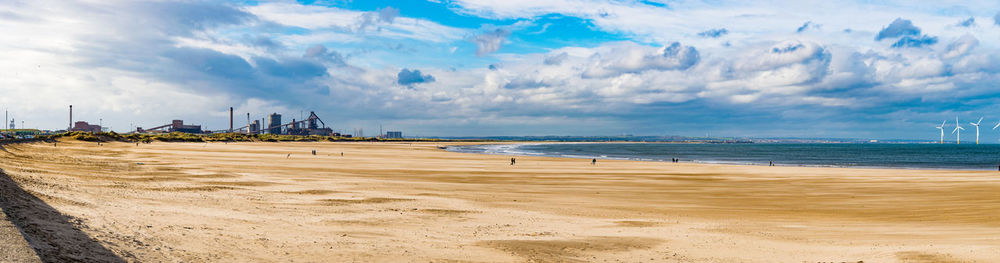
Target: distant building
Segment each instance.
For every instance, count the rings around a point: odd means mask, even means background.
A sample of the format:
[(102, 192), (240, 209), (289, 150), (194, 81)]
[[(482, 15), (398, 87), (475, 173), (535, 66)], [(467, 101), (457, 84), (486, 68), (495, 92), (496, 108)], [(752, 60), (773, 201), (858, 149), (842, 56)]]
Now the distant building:
[[(311, 129), (320, 129), (318, 121), (319, 122), (323, 122), (319, 118), (315, 113), (316, 112), (311, 111), (309, 117), (307, 118), (308, 122), (308, 128)], [(325, 128), (325, 124), (324, 122), (324, 126)]]
[(281, 115), (276, 113), (273, 113), (268, 116), (268, 129), (269, 127), (268, 133), (273, 134), (281, 134)]
[(260, 121), (258, 120), (254, 120), (250, 125), (249, 130), (250, 128), (250, 133), (258, 133), (260, 130)]
[(77, 121), (76, 123), (75, 121), (73, 128), (69, 131), (78, 131), (95, 133), (100, 132), (102, 131), (102, 127), (99, 125), (92, 125), (85, 121)]
[(402, 132), (400, 131), (387, 131), (385, 137), (385, 138), (390, 139), (396, 139), (403, 138)]
[(201, 125), (184, 125), (183, 120), (173, 120), (171, 124), (170, 132), (174, 132), (195, 133), (202, 133)]

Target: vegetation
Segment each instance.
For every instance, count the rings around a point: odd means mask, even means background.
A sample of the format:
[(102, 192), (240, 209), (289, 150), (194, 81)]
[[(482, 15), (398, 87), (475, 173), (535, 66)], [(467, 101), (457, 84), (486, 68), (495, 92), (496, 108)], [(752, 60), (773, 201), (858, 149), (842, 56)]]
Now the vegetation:
[(303, 141), (444, 141), (439, 139), (384, 139), (372, 137), (351, 137), (311, 135), (307, 136), (293, 135), (253, 134), (229, 133), (201, 134), (194, 134), (177, 132), (154, 134), (120, 134), (113, 132), (105, 132), (95, 133), (74, 131), (59, 134), (38, 136), (42, 139), (71, 138), (76, 140), (98, 142), (120, 141), (123, 142), (151, 142), (155, 141), (168, 142), (280, 142)]

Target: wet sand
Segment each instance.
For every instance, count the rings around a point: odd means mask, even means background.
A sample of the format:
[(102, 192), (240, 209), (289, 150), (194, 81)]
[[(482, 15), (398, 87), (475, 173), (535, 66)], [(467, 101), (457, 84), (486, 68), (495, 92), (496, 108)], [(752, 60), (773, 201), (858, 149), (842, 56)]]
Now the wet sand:
[(159, 261), (434, 262), (852, 262), (989, 262), (1000, 258), (1000, 173), (984, 171), (902, 170), (745, 166), (601, 160), (593, 167), (589, 160), (541, 157), (517, 157), (517, 165), (509, 165), (510, 156), (444, 152), (434, 143), (160, 143), (147, 144), (63, 142), (56, 147), (44, 143), (7, 145), (0, 166), (20, 190), (19, 204), (40, 202), (43, 206), (16, 206), (26, 236), (43, 260), (70, 259), (155, 262)]

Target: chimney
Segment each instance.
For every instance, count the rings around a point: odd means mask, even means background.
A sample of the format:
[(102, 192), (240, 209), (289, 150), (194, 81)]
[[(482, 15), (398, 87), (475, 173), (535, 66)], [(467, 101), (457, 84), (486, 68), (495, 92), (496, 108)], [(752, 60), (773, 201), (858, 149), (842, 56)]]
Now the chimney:
[(230, 107), (230, 125), (229, 132), (233, 132), (233, 107)]
[(69, 105), (69, 128), (66, 130), (68, 131), (72, 130), (73, 124), (72, 109), (72, 105)]

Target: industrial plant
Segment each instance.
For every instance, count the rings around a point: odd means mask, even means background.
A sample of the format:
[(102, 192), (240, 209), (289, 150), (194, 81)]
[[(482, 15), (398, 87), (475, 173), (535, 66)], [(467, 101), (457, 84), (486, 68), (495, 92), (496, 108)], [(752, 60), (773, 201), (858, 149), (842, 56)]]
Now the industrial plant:
[[(251, 114), (247, 112), (247, 125), (239, 127), (234, 127), (234, 114), (232, 106), (229, 110), (229, 129), (221, 130), (204, 130), (201, 125), (195, 125), (185, 124), (183, 120), (173, 120), (169, 123), (145, 129), (141, 127), (136, 127), (136, 129), (129, 133), (160, 133), (179, 132), (197, 134), (228, 133), (257, 134), (296, 135), (310, 135), (351, 137), (351, 135), (342, 135), (327, 127), (325, 123), (315, 112), (311, 112), (307, 118), (300, 120), (293, 119), (285, 124), (282, 120), (282, 115), (277, 113), (268, 114), (265, 118), (251, 120)], [(72, 119), (72, 107), (70, 115)], [(72, 130), (76, 130), (75, 126)]]
[[(231, 106), (229, 112), (229, 124), (228, 129), (216, 130), (210, 130), (201, 125), (187, 123), (180, 119), (174, 119), (167, 123), (156, 125), (150, 128), (135, 127), (124, 134), (137, 134), (178, 133), (201, 134), (234, 133), (251, 135), (258, 134), (289, 135), (308, 136), (312, 135), (319, 136), (329, 136), (350, 138), (355, 137), (363, 137), (363, 129), (355, 128), (352, 134), (335, 131), (330, 127), (314, 112), (310, 111), (307, 117), (286, 121), (281, 114), (274, 112), (266, 115), (259, 119), (253, 119), (250, 113), (246, 113), (246, 125), (237, 127), (234, 110)], [(73, 111), (73, 106), (69, 105), (69, 117), (68, 126), (63, 130), (49, 130), (27, 129), (23, 128), (23, 121), (21, 121), (22, 127), (15, 126), (16, 122), (11, 118), (5, 117), (5, 126), (9, 121), (9, 129), (0, 129), (0, 139), (19, 138), (33, 138), (39, 135), (47, 135), (68, 132), (77, 132), (98, 133), (111, 131), (110, 127), (104, 127), (101, 119), (97, 124), (82, 120), (74, 120)], [(380, 127), (379, 134), (373, 137), (381, 139), (404, 139), (402, 131), (388, 131), (383, 134)]]

